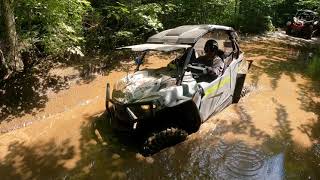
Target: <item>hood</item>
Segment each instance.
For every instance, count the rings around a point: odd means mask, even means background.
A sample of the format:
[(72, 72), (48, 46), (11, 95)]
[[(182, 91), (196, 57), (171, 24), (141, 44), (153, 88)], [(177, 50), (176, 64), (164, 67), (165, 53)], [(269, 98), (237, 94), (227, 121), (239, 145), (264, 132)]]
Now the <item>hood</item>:
[(295, 18), (294, 16), (293, 21), (295, 24), (303, 26), (304, 24), (304, 20), (298, 19), (296, 16)]
[(169, 78), (165, 77), (160, 77), (152, 76), (150, 72), (144, 71), (140, 71), (133, 74), (131, 74), (126, 77), (125, 77), (117, 82), (114, 87), (112, 97), (119, 102), (126, 104), (129, 103), (141, 102), (150, 100), (150, 97), (157, 98), (160, 96), (157, 92), (159, 91), (163, 81)]
[(170, 106), (171, 103), (182, 99), (191, 98), (193, 93), (195, 92), (196, 82), (193, 78), (191, 80), (190, 76), (186, 75), (184, 79), (184, 84), (187, 84), (188, 88), (184, 88), (176, 85), (176, 79), (169, 76), (163, 75), (155, 75), (151, 72), (145, 71), (141, 71), (131, 74), (123, 78), (116, 83), (113, 89), (112, 98), (118, 102), (123, 104), (143, 102), (157, 101), (163, 105)]

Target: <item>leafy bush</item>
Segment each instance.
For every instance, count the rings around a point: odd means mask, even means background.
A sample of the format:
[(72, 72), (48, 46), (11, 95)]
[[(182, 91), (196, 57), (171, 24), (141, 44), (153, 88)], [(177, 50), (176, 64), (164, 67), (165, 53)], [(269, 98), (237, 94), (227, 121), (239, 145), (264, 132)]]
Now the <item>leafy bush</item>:
[(15, 2), (15, 10), (17, 18), (16, 22), (17, 24), (17, 29), (23, 41), (32, 44), (36, 44), (40, 49), (46, 53), (56, 55), (63, 53), (66, 49), (78, 46), (83, 43), (83, 30), (82, 25), (84, 16), (90, 8), (90, 3), (86, 0), (67, 0), (69, 1), (61, 0), (20, 0)]
[(141, 4), (136, 2), (125, 4), (118, 2), (101, 2), (97, 1), (93, 6), (94, 10), (87, 19), (87, 24), (90, 24), (86, 29), (87, 50), (95, 53), (96, 48), (105, 51), (103, 52), (108, 52), (114, 49), (115, 47), (127, 45), (144, 41), (147, 37), (154, 33), (163, 29), (163, 25), (160, 20), (159, 16), (165, 13), (161, 5), (156, 3)]
[(317, 54), (313, 57), (308, 65), (308, 68), (307, 69), (308, 73), (313, 79), (320, 80), (320, 49), (319, 49)]
[(309, 1), (303, 0), (299, 0), (299, 2), (297, 4), (303, 7), (311, 9), (319, 12), (320, 14), (320, 1), (318, 0), (307, 0)]
[(163, 19), (165, 27), (173, 27), (186, 24), (225, 24), (229, 25), (233, 24), (235, 15), (235, 0), (202, 0), (196, 1), (174, 0), (170, 0), (171, 6), (171, 10)]

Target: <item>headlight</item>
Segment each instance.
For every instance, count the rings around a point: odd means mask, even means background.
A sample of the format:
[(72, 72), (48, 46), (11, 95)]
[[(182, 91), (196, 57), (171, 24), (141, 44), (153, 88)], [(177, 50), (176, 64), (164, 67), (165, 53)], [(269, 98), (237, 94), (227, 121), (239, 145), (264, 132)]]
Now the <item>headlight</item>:
[(146, 110), (150, 110), (152, 107), (152, 109), (156, 109), (157, 107), (157, 106), (153, 104), (152, 106), (150, 105), (141, 105), (141, 109)]
[(288, 26), (290, 26), (292, 24), (289, 20), (286, 24)]
[(141, 109), (145, 110), (149, 110), (150, 109), (150, 105), (143, 105), (142, 104)]

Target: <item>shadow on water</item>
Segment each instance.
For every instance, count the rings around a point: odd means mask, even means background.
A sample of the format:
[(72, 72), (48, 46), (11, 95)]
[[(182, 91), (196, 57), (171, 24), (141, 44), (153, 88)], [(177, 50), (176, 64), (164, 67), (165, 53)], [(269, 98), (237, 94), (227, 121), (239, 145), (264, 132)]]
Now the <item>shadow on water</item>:
[[(72, 146), (69, 140), (59, 143), (52, 141), (31, 146), (21, 143), (12, 143), (9, 147), (9, 152), (0, 164), (0, 174), (4, 175), (1, 179), (41, 179), (45, 178), (72, 179), (166, 179), (268, 179), (281, 179), (284, 174), (284, 156), (285, 158), (286, 177), (299, 179), (311, 176), (316, 178), (320, 176), (316, 170), (317, 166), (316, 159), (312, 158), (312, 150), (301, 149), (293, 143), (290, 133), (291, 129), (288, 123), (285, 107), (278, 103), (277, 116), (278, 124), (275, 128), (276, 136), (270, 137), (254, 126), (250, 117), (243, 107), (239, 106), (238, 111), (241, 115), (241, 124), (234, 124), (228, 125), (221, 122), (216, 129), (201, 137), (195, 136), (180, 144), (162, 151), (151, 157), (146, 158), (138, 154), (134, 141), (126, 136), (120, 136), (111, 131), (104, 114), (90, 117), (88, 123), (82, 124), (80, 143), (79, 147)], [(231, 132), (236, 135), (247, 134), (254, 138), (264, 141), (263, 147), (247, 144), (242, 141), (227, 141), (222, 137)], [(74, 167), (69, 167), (71, 159), (77, 159)], [(302, 163), (302, 167), (296, 165)]]
[(49, 177), (55, 177), (68, 171), (64, 166), (66, 161), (73, 158), (74, 154), (74, 147), (70, 146), (68, 140), (59, 145), (52, 141), (47, 142), (38, 144), (32, 147), (27, 146), (23, 143), (12, 143), (8, 148), (9, 153), (0, 164), (0, 169), (1, 179), (46, 179)]
[(229, 125), (228, 126), (227, 121), (220, 121), (219, 125), (216, 131), (219, 133), (219, 136), (225, 134), (229, 132), (231, 132), (238, 135), (240, 134), (245, 135), (249, 135), (249, 136), (254, 138), (257, 140), (263, 140), (271, 137), (268, 134), (261, 130), (255, 127), (255, 125), (252, 118), (247, 112), (245, 108), (241, 106), (236, 106), (236, 113), (240, 116), (240, 120), (239, 121), (231, 122), (233, 123)]
[(306, 84), (300, 84), (300, 90), (299, 92), (300, 96), (299, 100), (301, 101), (301, 109), (305, 110), (307, 112), (313, 113), (317, 116), (313, 119), (309, 119), (309, 123), (301, 125), (299, 128), (300, 131), (306, 134), (313, 143), (314, 144), (312, 148), (308, 150), (309, 155), (310, 154), (309, 158), (309, 162), (313, 164), (315, 168), (314, 167), (314, 172), (316, 172), (319, 179), (320, 175), (320, 171), (316, 170), (320, 168), (320, 98), (320, 82), (318, 81), (313, 81), (313, 82)]
[(109, 57), (103, 57), (87, 58), (76, 61), (68, 61), (57, 68), (73, 67), (79, 71), (79, 75), (71, 75), (65, 76), (58, 74), (57, 75), (49, 73), (52, 70), (56, 69), (56, 64), (49, 62), (37, 65), (37, 66), (29, 68), (22, 72), (16, 74), (6, 81), (0, 81), (0, 123), (4, 122), (8, 122), (17, 117), (21, 117), (27, 114), (35, 115), (39, 110), (43, 110), (48, 100), (49, 100), (47, 94), (49, 90), (55, 93), (57, 93), (62, 90), (68, 89), (72, 80), (77, 79), (81, 83), (90, 83), (96, 78), (96, 74), (107, 75), (113, 70), (116, 71), (128, 71), (130, 66), (128, 57), (119, 55), (119, 57), (112, 59)]
[[(203, 141), (193, 140), (187, 141), (179, 145), (160, 152), (152, 157), (146, 158), (136, 153), (134, 145), (130, 144), (130, 139), (124, 139), (120, 140), (108, 127), (103, 115), (89, 118), (92, 121), (83, 125), (81, 129), (81, 136), (79, 150), (67, 140), (61, 143), (50, 141), (30, 146), (23, 143), (12, 143), (9, 147), (7, 156), (0, 162), (0, 173), (3, 179), (92, 179), (184, 179), (210, 179), (215, 178), (219, 179), (254, 178), (264, 177), (270, 169), (268, 161), (273, 161), (281, 163), (281, 156), (276, 160), (269, 160), (262, 152), (252, 149), (244, 143), (226, 143), (215, 136), (208, 137), (204, 140), (211, 143), (203, 143)], [(70, 160), (74, 159), (78, 159), (74, 167), (70, 168)]]
[[(130, 166), (139, 166), (139, 169), (143, 169), (143, 164), (139, 163), (134, 152), (128, 151), (127, 147), (118, 142), (118, 139), (113, 137), (113, 133), (107, 128), (100, 127), (97, 129), (96, 122), (100, 125), (105, 125), (101, 121), (102, 117), (92, 117), (90, 123), (86, 123), (82, 125), (80, 143), (79, 147), (72, 145), (69, 140), (59, 143), (54, 141), (50, 141), (31, 146), (23, 143), (13, 143), (9, 145), (8, 153), (0, 163), (0, 169), (1, 179), (80, 179), (103, 179), (107, 178), (112, 179), (127, 179), (128, 170)], [(77, 159), (76, 164), (70, 167), (70, 163), (73, 159)], [(142, 156), (140, 161), (143, 161)], [(103, 132), (98, 131), (103, 130)]]
[[(267, 135), (261, 130), (257, 130), (255, 126), (251, 123), (250, 119), (251, 119), (241, 107), (237, 107), (241, 117), (245, 117), (245, 119), (239, 122), (240, 126), (233, 124), (229, 126), (223, 125), (222, 124), (220, 132), (233, 132), (235, 137), (236, 136), (241, 134), (245, 134), (258, 140), (262, 140), (262, 146), (256, 148), (261, 150), (270, 156), (272, 156), (283, 153), (285, 158), (284, 169), (285, 167), (285, 174), (286, 179), (318, 179), (320, 176), (319, 170), (320, 166), (319, 145), (317, 144), (310, 148), (305, 148), (298, 144), (294, 142), (292, 135), (293, 130), (288, 119), (288, 114), (285, 106), (273, 99), (273, 103), (277, 106), (276, 111), (276, 118), (277, 124), (274, 128), (274, 135), (272, 136)], [(316, 130), (317, 126), (313, 124), (311, 129), (315, 132), (319, 132), (320, 128)], [(219, 134), (220, 137), (224, 134)], [(257, 133), (251, 133), (253, 132), (259, 132)]]
[[(215, 130), (210, 136), (203, 137), (203, 139), (191, 139), (180, 144), (174, 147), (169, 148), (158, 153), (152, 157), (146, 158), (140, 156), (134, 155), (137, 151), (134, 140), (129, 138), (120, 140), (118, 135), (112, 137), (112, 133), (108, 128), (107, 121), (103, 121), (102, 115), (94, 121), (105, 142), (109, 142), (109, 151), (105, 153), (111, 155), (115, 151), (120, 157), (124, 157), (123, 164), (118, 164), (118, 169), (114, 172), (124, 172), (123, 176), (130, 177), (130, 179), (193, 179), (257, 179), (274, 177), (279, 180), (283, 175), (283, 155), (277, 155), (268, 157), (265, 153), (250, 146), (243, 142), (225, 142), (218, 133), (223, 133)], [(107, 164), (110, 164), (110, 159), (101, 158), (105, 160), (98, 164), (95, 170), (90, 173), (90, 177), (98, 177), (102, 169), (106, 169)], [(260, 134), (256, 131), (251, 131), (252, 136)], [(243, 112), (243, 119), (247, 119), (248, 115)], [(126, 148), (125, 152), (120, 150)], [(113, 140), (118, 138), (118, 141)], [(122, 152), (128, 155), (122, 154)]]
[[(260, 82), (260, 75), (267, 74), (271, 81), (271, 85), (274, 90), (278, 87), (278, 82), (283, 74), (290, 77), (291, 81), (297, 83), (295, 76), (300, 75), (309, 82), (308, 83), (298, 85), (298, 92), (300, 96), (299, 100), (301, 104), (301, 109), (315, 114), (316, 118), (308, 120), (309, 123), (301, 125), (299, 128), (300, 132), (306, 134), (314, 145), (309, 148), (302, 148), (300, 144), (295, 144), (291, 134), (293, 130), (289, 121), (288, 120), (288, 113), (285, 106), (281, 104), (274, 99), (272, 100), (277, 106), (276, 112), (278, 125), (275, 128), (276, 132), (273, 137), (263, 137), (264, 147), (267, 151), (279, 153), (284, 151), (285, 155), (285, 165), (287, 177), (289, 179), (320, 179), (320, 174), (318, 170), (320, 167), (320, 139), (320, 103), (319, 99), (320, 95), (320, 85), (318, 81), (312, 81), (307, 75), (306, 70), (310, 57), (310, 52), (313, 52), (316, 46), (310, 46), (310, 44), (302, 42), (298, 40), (293, 43), (293, 45), (287, 42), (290, 38), (283, 41), (268, 42), (264, 41), (257, 42), (255, 47), (247, 48), (246, 58), (256, 60), (250, 72), (252, 76), (252, 83), (256, 85)], [(236, 129), (232, 131), (241, 134), (244, 132), (243, 127), (252, 127), (244, 125), (238, 125)], [(245, 128), (247, 132), (251, 131)]]
[(41, 67), (27, 70), (23, 72), (17, 74), (13, 77), (5, 81), (0, 82), (0, 123), (10, 116), (12, 118), (6, 119), (9, 121), (15, 117), (19, 117), (25, 114), (35, 114), (36, 110), (44, 108), (46, 103), (48, 99), (46, 93), (49, 89), (55, 92), (68, 88), (68, 80), (69, 79), (54, 75), (51, 75), (47, 72), (53, 67), (46, 65)]
[(295, 74), (305, 75), (306, 69), (308, 62), (309, 56), (313, 49), (313, 47), (308, 46), (299, 44), (293, 45), (283, 44), (277, 41), (261, 41), (256, 43), (254, 47), (245, 47), (246, 55), (247, 59), (255, 61), (250, 72), (252, 75), (252, 84), (257, 85), (260, 80), (260, 76), (265, 73), (271, 78), (271, 87), (275, 90), (278, 86), (278, 82), (282, 75), (286, 75), (289, 76), (292, 82), (296, 82)]

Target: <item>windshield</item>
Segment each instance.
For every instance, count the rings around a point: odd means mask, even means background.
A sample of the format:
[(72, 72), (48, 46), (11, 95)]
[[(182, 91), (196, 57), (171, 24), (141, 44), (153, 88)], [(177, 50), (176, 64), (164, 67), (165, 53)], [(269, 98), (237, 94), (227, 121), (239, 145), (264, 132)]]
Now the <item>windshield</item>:
[(139, 57), (137, 57), (142, 59), (141, 65), (138, 64), (139, 70), (142, 71), (147, 71), (152, 73), (157, 76), (165, 76), (176, 77), (178, 74), (178, 70), (179, 66), (183, 67), (183, 59), (181, 58), (184, 54), (186, 50), (179, 50), (175, 51), (167, 52), (154, 51), (150, 51), (143, 53), (141, 53)]
[(148, 43), (146, 44), (141, 44), (137, 45), (129, 46), (118, 48), (119, 49), (132, 49), (130, 50), (138, 52), (147, 51), (156, 51), (169, 52), (184, 49), (186, 49), (192, 46), (184, 44), (152, 44)]
[(315, 16), (312, 12), (300, 11), (299, 11), (296, 16), (298, 19), (308, 21), (312, 21), (313, 20)]
[(114, 84), (112, 98), (117, 101), (123, 103), (129, 103), (147, 101), (145, 95), (150, 96), (150, 94), (154, 93), (161, 89), (164, 89), (168, 87), (175, 86), (177, 82), (177, 78), (179, 74), (178, 68), (174, 65), (179, 62), (181, 58), (184, 53), (184, 50), (178, 50), (180, 51), (162, 52), (157, 51), (137, 52), (133, 52), (133, 56), (135, 60), (140, 59), (140, 63), (137, 64), (137, 68), (135, 73), (128, 73), (127, 76), (120, 80)]

